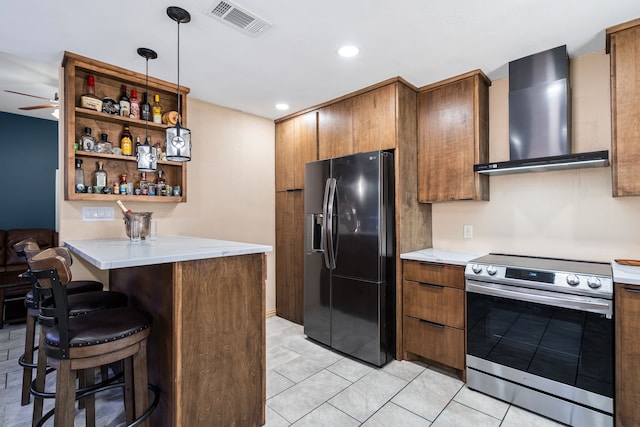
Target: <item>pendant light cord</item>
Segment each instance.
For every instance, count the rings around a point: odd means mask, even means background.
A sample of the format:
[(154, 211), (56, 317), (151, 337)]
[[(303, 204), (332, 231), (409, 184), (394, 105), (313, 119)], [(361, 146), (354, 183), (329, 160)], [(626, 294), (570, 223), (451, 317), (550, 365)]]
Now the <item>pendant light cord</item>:
[[(180, 84), (180, 20), (178, 20), (177, 49), (177, 83), (178, 91), (177, 95), (178, 113), (177, 127), (180, 128), (181, 116), (181, 107)], [(179, 136), (179, 131), (178, 134)]]
[[(146, 71), (145, 92), (145, 96), (148, 104), (148, 95), (149, 97), (148, 90), (148, 63), (149, 59), (150, 58), (146, 57)], [(149, 137), (148, 134), (148, 116), (150, 112), (150, 111), (145, 114), (145, 143), (147, 142)]]

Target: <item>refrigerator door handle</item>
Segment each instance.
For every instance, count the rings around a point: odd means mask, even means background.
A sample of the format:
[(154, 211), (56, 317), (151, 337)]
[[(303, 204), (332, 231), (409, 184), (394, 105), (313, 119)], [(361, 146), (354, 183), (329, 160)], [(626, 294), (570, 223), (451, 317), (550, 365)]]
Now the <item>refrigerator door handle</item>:
[(323, 250), (324, 261), (327, 268), (330, 268), (331, 262), (330, 264), (329, 254), (327, 250), (327, 229), (328, 207), (328, 198), (331, 186), (331, 178), (326, 180), (324, 193), (323, 194), (323, 203), (322, 208), (323, 212), (321, 216), (322, 223), (321, 242), (321, 247)]
[(327, 267), (332, 270), (336, 268), (335, 251), (335, 243), (333, 240), (333, 210), (337, 183), (335, 178), (330, 178), (327, 182), (328, 187), (327, 208), (327, 214), (324, 219), (326, 224), (325, 228), (327, 237), (327, 245), (325, 248), (325, 254), (328, 254), (328, 260)]

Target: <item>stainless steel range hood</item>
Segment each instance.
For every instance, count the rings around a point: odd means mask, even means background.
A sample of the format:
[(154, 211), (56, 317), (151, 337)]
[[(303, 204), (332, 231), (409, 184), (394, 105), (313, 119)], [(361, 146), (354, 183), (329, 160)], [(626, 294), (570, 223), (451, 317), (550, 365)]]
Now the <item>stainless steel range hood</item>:
[(566, 46), (562, 46), (532, 55), (509, 63), (509, 135), (510, 161), (474, 165), (474, 172), (493, 175), (546, 171), (553, 170), (608, 166), (608, 151), (601, 151), (585, 153), (571, 153), (571, 96), (569, 62)]

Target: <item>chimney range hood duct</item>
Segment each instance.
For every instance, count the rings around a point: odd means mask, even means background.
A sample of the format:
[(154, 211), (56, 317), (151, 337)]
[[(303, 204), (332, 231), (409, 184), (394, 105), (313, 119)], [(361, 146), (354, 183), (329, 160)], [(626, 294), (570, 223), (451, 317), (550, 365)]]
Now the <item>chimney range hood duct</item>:
[(509, 135), (510, 161), (474, 165), (474, 171), (490, 175), (521, 173), (553, 170), (608, 166), (608, 150), (576, 154), (571, 154), (571, 99), (569, 75), (569, 61), (566, 46), (561, 46), (556, 48), (532, 55), (509, 63)]

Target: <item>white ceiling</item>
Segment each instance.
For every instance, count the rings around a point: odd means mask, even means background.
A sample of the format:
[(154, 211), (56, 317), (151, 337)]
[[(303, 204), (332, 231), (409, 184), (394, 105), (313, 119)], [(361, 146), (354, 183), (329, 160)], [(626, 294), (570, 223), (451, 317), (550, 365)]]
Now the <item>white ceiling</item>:
[[(321, 0), (238, 0), (233, 3), (271, 23), (273, 27), (255, 39), (205, 15), (203, 11), (217, 5), (217, 0), (113, 0), (97, 2), (82, 0), (22, 0), (3, 3), (3, 23), (0, 30), (0, 110), (23, 115), (16, 107), (41, 104), (47, 101), (4, 93), (5, 89), (51, 98), (57, 90), (58, 68), (65, 50), (143, 73), (146, 61), (135, 53), (139, 46), (154, 49), (160, 57), (149, 64), (149, 75), (175, 82), (177, 75), (177, 24), (166, 15), (167, 6), (180, 6), (191, 13), (191, 22), (180, 26), (180, 83), (191, 88), (191, 97), (272, 119), (312, 106), (392, 77), (401, 76), (418, 87), (479, 68), (493, 80), (507, 76), (507, 62), (566, 43), (571, 58), (604, 49), (605, 28), (640, 17), (640, 1), (634, 0), (464, 0), (435, 1), (431, 0)], [(337, 56), (335, 51), (344, 44), (354, 44), (360, 47), (360, 56), (348, 59)], [(288, 112), (277, 111), (273, 106), (281, 101), (292, 106)], [(51, 119), (50, 110), (35, 110), (39, 117)]]

